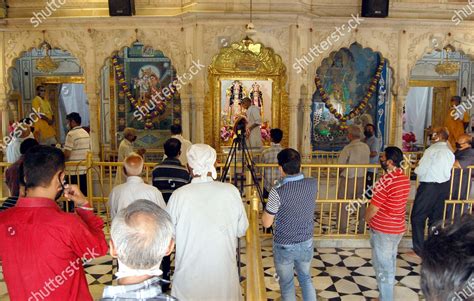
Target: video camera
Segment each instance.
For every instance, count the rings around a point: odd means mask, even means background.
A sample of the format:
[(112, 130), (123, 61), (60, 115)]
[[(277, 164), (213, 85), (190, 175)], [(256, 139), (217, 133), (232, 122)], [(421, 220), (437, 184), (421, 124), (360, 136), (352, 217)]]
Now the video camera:
[(245, 117), (239, 117), (234, 124), (233, 130), (238, 139), (241, 138), (245, 137), (247, 122), (247, 121)]

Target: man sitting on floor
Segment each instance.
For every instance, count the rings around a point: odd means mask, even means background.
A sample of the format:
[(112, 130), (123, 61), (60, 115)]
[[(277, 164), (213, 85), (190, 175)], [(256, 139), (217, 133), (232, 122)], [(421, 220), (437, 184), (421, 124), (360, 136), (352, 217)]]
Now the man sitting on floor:
[(109, 196), (109, 206), (111, 219), (113, 219), (118, 212), (138, 199), (147, 199), (153, 202), (162, 208), (166, 208), (166, 204), (160, 191), (155, 187), (145, 183), (141, 176), (143, 170), (144, 162), (143, 157), (135, 153), (133, 153), (124, 160), (124, 172), (127, 176), (127, 182), (114, 187)]
[(102, 301), (115, 300), (136, 300), (171, 301), (176, 299), (162, 293), (160, 285), (162, 272), (159, 268), (162, 258), (171, 253), (174, 247), (173, 235), (174, 229), (171, 219), (168, 213), (152, 202), (147, 200), (138, 200), (121, 210), (112, 222), (111, 231), (110, 252), (113, 257), (118, 258), (120, 268), (116, 274), (118, 286), (105, 286)]

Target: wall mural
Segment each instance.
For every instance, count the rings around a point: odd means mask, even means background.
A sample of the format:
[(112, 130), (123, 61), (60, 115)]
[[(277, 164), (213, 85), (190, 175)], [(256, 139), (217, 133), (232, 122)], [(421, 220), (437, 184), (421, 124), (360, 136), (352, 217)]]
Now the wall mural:
[(137, 41), (129, 48), (125, 48), (123, 52), (112, 59), (115, 71), (117, 106), (117, 131), (121, 132), (127, 127), (132, 127), (138, 129), (139, 133), (136, 145), (151, 148), (160, 148), (169, 136), (169, 129), (171, 124), (181, 124), (181, 103), (179, 95), (171, 84), (176, 78), (176, 72), (170, 60), (160, 51), (147, 47)]
[(313, 95), (313, 100), (311, 116), (312, 124), (312, 144), (313, 150), (334, 151), (340, 150), (348, 141), (344, 130), (348, 125), (355, 124), (362, 127), (369, 123), (376, 125), (378, 138), (382, 139), (384, 125), (378, 122), (384, 123), (385, 116), (383, 107), (381, 116), (380, 113), (381, 108), (377, 103), (381, 101), (384, 107), (386, 100), (379, 100), (380, 85), (383, 84), (383, 91), (388, 90), (385, 86), (387, 62), (377, 53), (356, 43), (347, 48), (343, 48), (332, 53), (328, 58), (324, 59), (316, 74), (316, 82), (317, 88)]

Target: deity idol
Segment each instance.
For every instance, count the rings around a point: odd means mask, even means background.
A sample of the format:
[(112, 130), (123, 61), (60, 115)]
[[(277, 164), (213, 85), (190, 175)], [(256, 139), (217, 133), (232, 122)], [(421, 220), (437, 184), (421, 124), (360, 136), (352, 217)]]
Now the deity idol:
[(231, 87), (227, 91), (229, 107), (228, 110), (228, 114), (230, 118), (231, 122), (233, 122), (234, 117), (239, 115), (242, 114), (241, 101), (245, 96), (245, 94), (243, 86), (241, 82), (237, 80), (233, 82)]
[(330, 102), (336, 110), (336, 111), (342, 115), (344, 115), (345, 109), (345, 104), (344, 102), (342, 90), (339, 85), (335, 84), (334, 87), (333, 93), (330, 96)]
[(139, 73), (139, 77), (135, 79), (134, 80), (134, 87), (137, 92), (138, 97), (141, 101), (145, 101), (146, 94), (149, 93), (151, 88), (151, 84), (150, 80), (153, 72), (152, 72), (151, 68), (147, 68), (149, 69), (141, 69)]
[(260, 85), (256, 82), (252, 85), (252, 89), (250, 92), (250, 97), (252, 101), (252, 104), (259, 107), (260, 108), (262, 108), (263, 104), (263, 94), (261, 90), (260, 92)]

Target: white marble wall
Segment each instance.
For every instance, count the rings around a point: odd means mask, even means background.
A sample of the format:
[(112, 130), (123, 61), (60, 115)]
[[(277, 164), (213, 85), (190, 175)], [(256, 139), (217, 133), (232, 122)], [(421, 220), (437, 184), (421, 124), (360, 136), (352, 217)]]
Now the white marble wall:
[[(291, 147), (299, 147), (305, 156), (310, 154), (309, 115), (311, 96), (315, 88), (314, 75), (316, 69), (331, 52), (356, 42), (381, 53), (389, 61), (393, 72), (391, 91), (394, 111), (390, 140), (391, 144), (401, 144), (402, 122), (402, 109), (411, 72), (418, 60), (433, 49), (432, 41), (435, 36), (440, 47), (449, 44), (464, 53), (474, 55), (474, 22), (465, 21), (456, 27), (449, 19), (437, 20), (420, 20), (408, 18), (365, 19), (357, 29), (343, 35), (335, 42), (324, 46), (325, 50), (300, 74), (292, 67), (297, 59), (308, 53), (311, 47), (328, 39), (337, 27), (347, 23), (350, 17), (326, 17), (303, 11), (294, 11), (291, 7), (268, 4), (268, 11), (254, 13), (254, 23), (258, 32), (253, 39), (273, 48), (282, 58), (287, 67), (290, 123), (289, 143)], [(2, 113), (3, 135), (6, 130), (6, 99), (11, 88), (8, 83), (8, 71), (22, 52), (38, 46), (43, 39), (43, 29), (45, 38), (52, 46), (67, 50), (80, 60), (86, 80), (86, 90), (90, 103), (93, 150), (96, 155), (99, 151), (99, 112), (101, 89), (101, 71), (107, 58), (115, 51), (129, 45), (137, 38), (146, 44), (163, 51), (173, 62), (178, 74), (185, 72), (197, 59), (207, 66), (219, 50), (218, 37), (229, 37), (234, 41), (241, 40), (245, 35), (245, 25), (248, 21), (246, 13), (237, 13), (233, 6), (228, 13), (198, 13), (190, 12), (174, 17), (150, 17), (140, 16), (120, 18), (50, 18), (37, 28), (33, 28), (28, 19), (9, 19), (0, 33), (0, 108)], [(195, 142), (204, 142), (203, 119), (204, 101), (208, 89), (206, 69), (192, 78), (189, 85), (182, 91), (184, 132)]]

